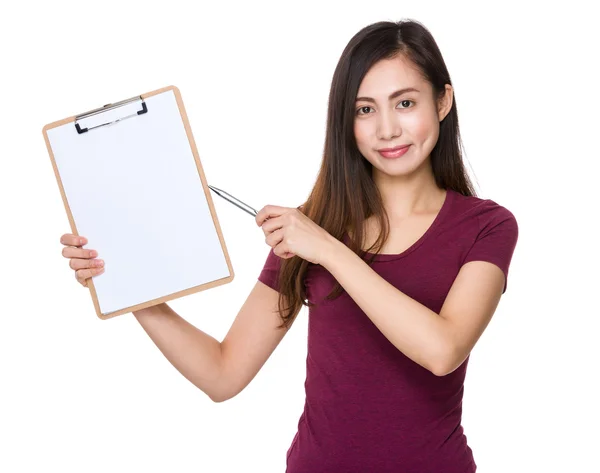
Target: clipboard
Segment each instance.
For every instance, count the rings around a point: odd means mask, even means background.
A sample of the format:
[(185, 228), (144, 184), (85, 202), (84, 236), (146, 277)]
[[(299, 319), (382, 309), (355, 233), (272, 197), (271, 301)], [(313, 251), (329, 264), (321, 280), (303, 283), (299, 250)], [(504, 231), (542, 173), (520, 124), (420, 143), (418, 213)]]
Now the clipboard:
[(105, 262), (105, 271), (87, 280), (97, 317), (103, 320), (229, 283), (235, 276), (179, 89), (173, 85), (45, 125), (42, 130), (73, 235), (84, 235), (89, 242), (85, 245), (98, 251), (98, 257)]

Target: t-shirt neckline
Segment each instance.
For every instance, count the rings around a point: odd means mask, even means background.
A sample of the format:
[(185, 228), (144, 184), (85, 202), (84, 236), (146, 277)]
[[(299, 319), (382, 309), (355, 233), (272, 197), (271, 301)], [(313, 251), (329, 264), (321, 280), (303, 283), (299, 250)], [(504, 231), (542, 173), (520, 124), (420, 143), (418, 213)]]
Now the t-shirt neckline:
[[(408, 248), (402, 252), (397, 254), (376, 254), (373, 261), (377, 262), (377, 261), (381, 262), (394, 260), (405, 257), (420, 247), (439, 226), (447, 213), (454, 195), (454, 191), (448, 187), (444, 201), (434, 220), (422, 236)], [(363, 258), (370, 259), (374, 253), (366, 252), (365, 253)], [(348, 236), (347, 232), (345, 232), (343, 239), (347, 242)]]

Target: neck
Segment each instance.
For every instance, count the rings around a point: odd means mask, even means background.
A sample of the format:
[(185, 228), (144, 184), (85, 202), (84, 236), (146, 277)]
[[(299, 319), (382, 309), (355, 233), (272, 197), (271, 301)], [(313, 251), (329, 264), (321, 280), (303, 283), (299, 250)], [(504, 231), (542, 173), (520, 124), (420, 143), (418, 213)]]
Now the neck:
[(430, 165), (422, 167), (423, 171), (418, 171), (408, 176), (392, 176), (374, 171), (373, 178), (381, 194), (384, 207), (391, 221), (405, 219), (412, 216), (438, 212), (443, 202), (447, 192), (437, 186)]

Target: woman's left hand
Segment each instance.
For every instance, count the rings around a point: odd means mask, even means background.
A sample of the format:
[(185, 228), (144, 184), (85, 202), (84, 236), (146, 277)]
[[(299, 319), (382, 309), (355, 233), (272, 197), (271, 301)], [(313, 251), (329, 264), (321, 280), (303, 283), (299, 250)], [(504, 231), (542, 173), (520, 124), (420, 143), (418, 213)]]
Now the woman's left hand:
[(331, 250), (333, 245), (336, 240), (326, 231), (311, 220), (298, 209), (271, 205), (267, 205), (258, 212), (255, 218), (257, 225), (261, 226), (266, 237), (266, 243), (273, 248), (275, 254), (286, 259), (296, 255), (314, 264), (323, 264), (326, 256)]

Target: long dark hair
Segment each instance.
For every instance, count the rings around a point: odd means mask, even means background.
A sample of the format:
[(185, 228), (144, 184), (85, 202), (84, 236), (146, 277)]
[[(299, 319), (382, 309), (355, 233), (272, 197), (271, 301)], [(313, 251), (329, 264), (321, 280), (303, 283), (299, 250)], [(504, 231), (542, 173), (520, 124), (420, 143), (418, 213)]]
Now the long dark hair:
[[(376, 242), (367, 251), (377, 254), (389, 236), (389, 222), (379, 191), (372, 178), (372, 166), (359, 152), (354, 134), (355, 102), (360, 84), (370, 68), (378, 61), (403, 55), (418, 67), (425, 79), (432, 85), (434, 97), (441, 98), (445, 91), (445, 84), (453, 85), (441, 53), (431, 33), (419, 22), (412, 20), (402, 20), (398, 22), (383, 21), (369, 25), (358, 32), (349, 42), (342, 54), (334, 72), (329, 97), (323, 158), (315, 184), (306, 202), (299, 207), (304, 214), (340, 241), (348, 231), (354, 236), (349, 240), (349, 248), (364, 259), (363, 245), (365, 237), (363, 223), (370, 216), (377, 217), (382, 232)], [(438, 140), (430, 155), (432, 168), (437, 186), (442, 189), (451, 189), (467, 196), (476, 196), (475, 191), (463, 164), (456, 102), (454, 98), (450, 111), (440, 124)], [(279, 312), (282, 319), (281, 327), (289, 328), (303, 305), (311, 307), (305, 292), (304, 281), (309, 262), (297, 256), (287, 259), (280, 258), (279, 283)], [(326, 299), (334, 299), (344, 291), (338, 282)]]

